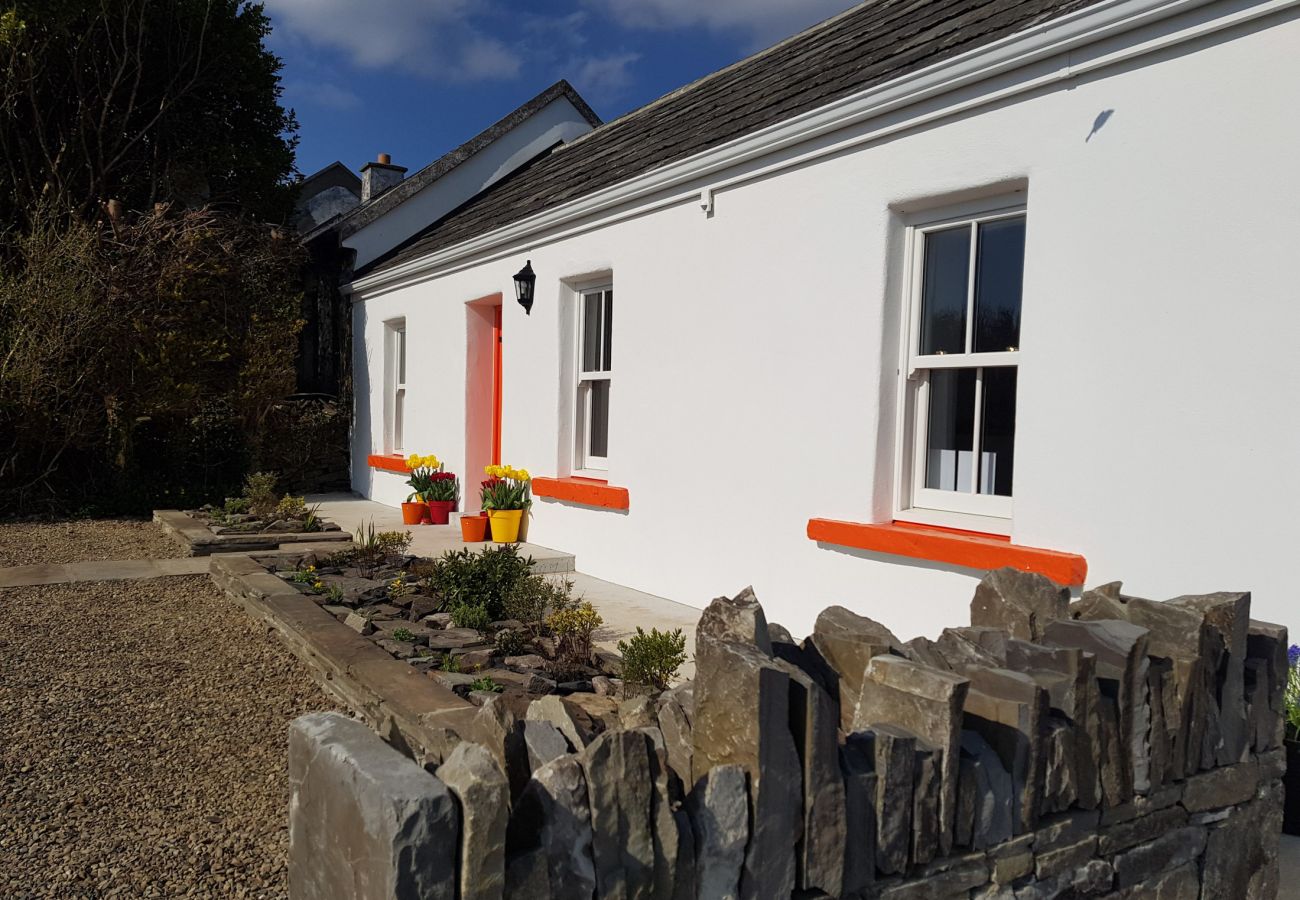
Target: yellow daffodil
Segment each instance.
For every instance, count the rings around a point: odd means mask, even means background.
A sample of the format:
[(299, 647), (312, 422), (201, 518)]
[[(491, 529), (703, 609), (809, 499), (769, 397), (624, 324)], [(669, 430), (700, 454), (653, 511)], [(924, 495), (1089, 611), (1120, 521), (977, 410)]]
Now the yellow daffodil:
[(522, 469), (518, 471), (518, 476), (519, 480), (526, 481), (530, 480), (531, 476), (527, 469)]

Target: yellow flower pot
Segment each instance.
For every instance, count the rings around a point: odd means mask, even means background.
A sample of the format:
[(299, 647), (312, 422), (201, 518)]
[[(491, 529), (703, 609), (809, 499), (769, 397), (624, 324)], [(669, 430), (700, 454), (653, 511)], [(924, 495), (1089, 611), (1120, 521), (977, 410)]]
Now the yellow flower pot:
[(498, 543), (513, 543), (519, 540), (519, 531), (523, 510), (518, 509), (508, 510), (494, 510), (489, 511), (492, 541)]

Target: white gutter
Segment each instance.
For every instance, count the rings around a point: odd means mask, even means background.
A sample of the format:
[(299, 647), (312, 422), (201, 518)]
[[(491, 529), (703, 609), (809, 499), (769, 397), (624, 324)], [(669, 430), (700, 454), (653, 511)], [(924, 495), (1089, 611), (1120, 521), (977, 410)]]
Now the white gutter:
[(357, 301), (462, 268), (514, 252), (515, 246), (544, 232), (573, 224), (569, 230), (546, 236), (550, 242), (657, 209), (691, 201), (704, 202), (705, 195), (746, 182), (940, 119), (1061, 81), (1300, 5), (1300, 0), (1270, 0), (1076, 64), (1069, 62), (1051, 73), (831, 144), (685, 193), (658, 197), (600, 220), (577, 223), (599, 213), (640, 200), (923, 101), (1201, 7), (1215, 0), (1107, 0), (841, 99), (760, 130), (409, 262), (358, 279), (343, 288)]

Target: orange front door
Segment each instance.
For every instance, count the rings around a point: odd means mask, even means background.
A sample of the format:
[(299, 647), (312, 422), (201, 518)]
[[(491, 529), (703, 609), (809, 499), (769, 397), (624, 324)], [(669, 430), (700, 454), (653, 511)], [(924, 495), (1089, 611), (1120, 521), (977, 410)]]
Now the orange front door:
[(492, 339), (493, 365), (491, 463), (495, 465), (501, 465), (502, 403), (502, 306), (498, 304), (494, 308)]

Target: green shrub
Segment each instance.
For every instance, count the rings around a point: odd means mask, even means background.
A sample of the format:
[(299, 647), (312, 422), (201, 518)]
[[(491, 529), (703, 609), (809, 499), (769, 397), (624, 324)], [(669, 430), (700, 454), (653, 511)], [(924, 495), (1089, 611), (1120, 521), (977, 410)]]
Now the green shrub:
[(315, 532), (321, 530), (320, 503), (307, 507), (302, 517), (303, 521), (302, 530), (305, 532)]
[(648, 634), (638, 625), (636, 635), (625, 641), (619, 641), (618, 648), (623, 657), (623, 679), (629, 683), (648, 686), (660, 690), (666, 689), (686, 660), (685, 638), (681, 629), (670, 632), (661, 632), (653, 628)]
[(460, 673), (462, 669), (459, 657), (449, 652), (444, 652), (439, 663), (439, 668), (443, 671), (449, 673)]
[(276, 520), (293, 520), (306, 518), (307, 510), (307, 505), (304, 497), (296, 497), (286, 494), (278, 502), (273, 514)]
[(405, 642), (414, 642), (416, 636), (408, 629), (403, 627), (395, 630), (392, 634), (393, 639)]
[(491, 677), (483, 676), (470, 683), (469, 688), (470, 692), (477, 691), (481, 691), (499, 693), (503, 691), (505, 687), (495, 682)]
[(450, 611), (453, 625), (458, 628), (470, 628), (482, 632), (486, 632), (489, 625), (493, 620), (486, 607), (467, 603), (461, 603), (452, 606)]
[(256, 472), (247, 476), (244, 484), (242, 497), (246, 502), (246, 508), (250, 513), (259, 518), (266, 519), (274, 514), (280, 501), (277, 497), (275, 488), (277, 479), (276, 473), (264, 472)]
[(528, 648), (528, 637), (524, 631), (506, 628), (497, 632), (494, 638), (494, 645), (498, 652), (505, 656), (516, 656), (524, 654)]
[(589, 601), (582, 601), (574, 606), (551, 613), (545, 621), (546, 626), (552, 631), (557, 640), (556, 658), (560, 666), (571, 670), (590, 661), (592, 634), (604, 621)]
[(504, 598), (503, 610), (504, 618), (518, 620), (535, 633), (539, 632), (548, 614), (572, 607), (576, 602), (572, 596), (573, 582), (562, 578), (530, 574), (518, 582)]
[(453, 613), (458, 605), (476, 607), (486, 610), (488, 622), (505, 618), (506, 600), (530, 574), (532, 558), (520, 558), (515, 545), (504, 545), (479, 552), (464, 550), (445, 553), (442, 558), (434, 562), (427, 577), (427, 585), (432, 592), (441, 597)]

